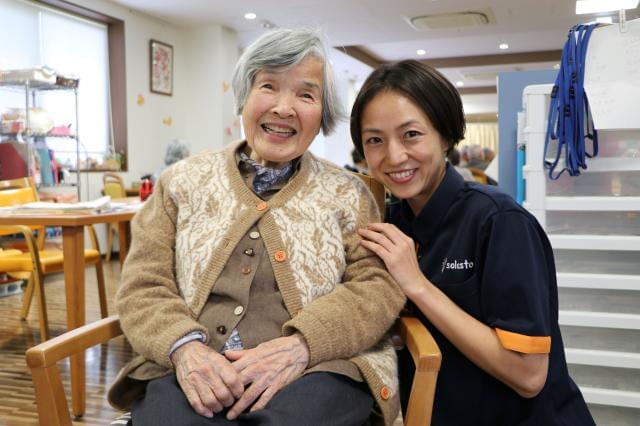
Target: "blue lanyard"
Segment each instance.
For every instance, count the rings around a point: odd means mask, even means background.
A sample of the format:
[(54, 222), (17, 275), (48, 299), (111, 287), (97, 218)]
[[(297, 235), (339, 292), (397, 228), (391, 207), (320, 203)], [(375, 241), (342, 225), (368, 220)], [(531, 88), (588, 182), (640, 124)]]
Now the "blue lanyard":
[[(544, 167), (549, 170), (548, 174), (550, 179), (556, 180), (566, 171), (572, 176), (580, 176), (580, 169), (587, 169), (586, 158), (596, 157), (598, 153), (598, 137), (590, 115), (588, 100), (584, 92), (584, 75), (587, 47), (592, 33), (597, 24), (575, 25), (569, 32), (568, 37), (563, 49), (561, 66), (552, 91), (549, 112), (549, 117), (544, 149)], [(552, 139), (557, 139), (558, 143), (555, 159), (547, 162), (547, 153), (549, 144)], [(554, 174), (563, 153), (564, 163), (562, 170)], [(592, 141), (592, 152), (588, 153), (586, 147), (586, 138)]]

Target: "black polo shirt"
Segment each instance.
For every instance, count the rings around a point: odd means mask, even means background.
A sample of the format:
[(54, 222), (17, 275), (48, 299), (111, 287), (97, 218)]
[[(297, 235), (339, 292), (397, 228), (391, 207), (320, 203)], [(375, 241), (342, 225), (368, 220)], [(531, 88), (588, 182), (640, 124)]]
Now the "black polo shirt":
[[(415, 306), (409, 306), (431, 332), (442, 352), (442, 364), (437, 382), (432, 424), (449, 426), (462, 425), (594, 425), (581, 393), (568, 374), (562, 341), (558, 324), (558, 308), (556, 275), (552, 250), (545, 233), (534, 217), (496, 187), (467, 182), (448, 164), (444, 180), (416, 218), (405, 201), (390, 203), (387, 219), (419, 244), (418, 255), (420, 268), (427, 278), (461, 308), (480, 321), (495, 329), (504, 348), (523, 353), (549, 353), (549, 369), (546, 383), (539, 395), (531, 399), (524, 398), (473, 364), (438, 331)], [(400, 375), (405, 397), (413, 376), (413, 366), (407, 353), (400, 353), (401, 361)]]

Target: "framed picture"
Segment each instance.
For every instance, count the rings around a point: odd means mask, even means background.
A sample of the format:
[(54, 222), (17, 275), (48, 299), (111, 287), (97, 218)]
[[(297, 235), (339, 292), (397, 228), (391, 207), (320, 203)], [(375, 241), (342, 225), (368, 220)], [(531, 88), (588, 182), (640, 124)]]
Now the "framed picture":
[(173, 48), (171, 45), (154, 40), (150, 40), (150, 92), (170, 96), (173, 94)]

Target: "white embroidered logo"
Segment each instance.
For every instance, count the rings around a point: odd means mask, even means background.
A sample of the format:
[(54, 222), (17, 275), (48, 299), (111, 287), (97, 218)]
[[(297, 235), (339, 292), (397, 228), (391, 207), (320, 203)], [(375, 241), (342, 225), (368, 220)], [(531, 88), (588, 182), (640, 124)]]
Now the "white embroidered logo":
[(452, 269), (456, 270), (465, 269), (473, 269), (475, 263), (466, 259), (462, 261), (453, 260), (452, 262), (448, 262), (448, 258), (444, 258), (442, 263), (441, 272), (444, 272), (445, 269)]

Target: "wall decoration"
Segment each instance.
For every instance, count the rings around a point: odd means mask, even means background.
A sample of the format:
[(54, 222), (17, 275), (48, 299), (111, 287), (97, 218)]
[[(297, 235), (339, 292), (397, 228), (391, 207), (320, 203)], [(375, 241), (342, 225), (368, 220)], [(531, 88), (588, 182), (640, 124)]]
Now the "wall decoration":
[(173, 48), (171, 45), (154, 40), (150, 40), (150, 92), (171, 96), (173, 92)]
[(142, 94), (138, 94), (137, 98), (137, 102), (136, 100), (138, 106), (143, 106), (145, 102), (145, 99), (143, 95)]
[(172, 124), (172, 119), (169, 115), (169, 117), (165, 117), (162, 121), (163, 124), (167, 126), (171, 126)]

